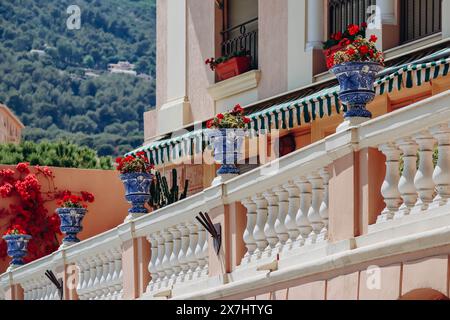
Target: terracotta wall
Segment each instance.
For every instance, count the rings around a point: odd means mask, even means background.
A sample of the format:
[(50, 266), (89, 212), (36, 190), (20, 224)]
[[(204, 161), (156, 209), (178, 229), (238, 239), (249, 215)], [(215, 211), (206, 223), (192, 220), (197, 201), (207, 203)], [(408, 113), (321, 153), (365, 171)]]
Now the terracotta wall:
[[(95, 202), (89, 205), (88, 212), (83, 222), (84, 230), (79, 234), (79, 238), (83, 240), (109, 230), (122, 223), (126, 217), (129, 206), (124, 197), (124, 189), (116, 171), (72, 169), (62, 168), (52, 168), (56, 177), (54, 181), (56, 186), (59, 190), (86, 191), (93, 193), (95, 197)], [(0, 208), (8, 208), (11, 202), (0, 198)], [(5, 261), (0, 261), (0, 274), (4, 272), (7, 266), (9, 260)], [(50, 213), (55, 211), (56, 205), (54, 202), (46, 205)], [(48, 190), (47, 183), (42, 183), (44, 192)], [(14, 169), (13, 166), (0, 166), (0, 169), (9, 168)], [(5, 221), (0, 221), (0, 226), (4, 225)]]

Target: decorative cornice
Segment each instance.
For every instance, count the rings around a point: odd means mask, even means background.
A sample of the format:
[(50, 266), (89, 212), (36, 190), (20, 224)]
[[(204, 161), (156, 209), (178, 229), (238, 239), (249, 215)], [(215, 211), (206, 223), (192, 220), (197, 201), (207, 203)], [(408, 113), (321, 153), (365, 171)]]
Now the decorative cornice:
[(253, 70), (237, 76), (218, 83), (214, 84), (207, 89), (212, 98), (216, 101), (247, 91), (252, 89), (257, 88), (261, 77), (261, 71), (257, 70)]

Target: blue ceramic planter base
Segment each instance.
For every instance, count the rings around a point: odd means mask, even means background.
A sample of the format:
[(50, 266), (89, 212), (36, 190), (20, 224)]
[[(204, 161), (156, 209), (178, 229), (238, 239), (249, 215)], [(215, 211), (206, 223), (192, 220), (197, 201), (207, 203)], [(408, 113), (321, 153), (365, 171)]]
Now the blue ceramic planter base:
[(349, 62), (334, 66), (330, 71), (335, 74), (340, 86), (339, 99), (346, 105), (348, 110), (344, 116), (346, 119), (357, 118), (363, 118), (372, 119), (372, 113), (366, 109), (366, 105), (374, 99), (375, 95), (374, 83), (377, 75), (383, 68), (380, 64), (372, 62)]
[(8, 235), (3, 237), (7, 244), (7, 252), (8, 256), (12, 258), (10, 265), (10, 269), (24, 265), (23, 258), (27, 255), (28, 251), (27, 250), (28, 242), (32, 237), (28, 235)]
[(223, 175), (227, 174), (238, 175), (240, 174), (240, 170), (238, 169), (236, 165), (232, 164), (223, 164), (219, 169), (217, 172), (218, 175)]
[(149, 212), (145, 205), (150, 199), (150, 186), (153, 178), (152, 174), (148, 173), (130, 173), (126, 174), (122, 174), (120, 177), (124, 185), (125, 189), (125, 197), (128, 203), (130, 203), (132, 207), (128, 211), (129, 215), (127, 219), (139, 217)]

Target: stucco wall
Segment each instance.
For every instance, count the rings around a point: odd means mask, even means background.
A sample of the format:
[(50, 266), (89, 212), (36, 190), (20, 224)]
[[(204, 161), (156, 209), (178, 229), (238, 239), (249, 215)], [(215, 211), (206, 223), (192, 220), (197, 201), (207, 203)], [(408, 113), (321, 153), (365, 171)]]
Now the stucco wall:
[[(86, 239), (111, 229), (122, 223), (126, 217), (129, 206), (124, 198), (124, 189), (116, 171), (71, 169), (63, 168), (52, 168), (56, 178), (54, 179), (55, 185), (59, 190), (86, 191), (93, 193), (95, 197), (95, 202), (89, 205), (87, 214), (83, 221), (84, 230), (79, 235), (80, 240)], [(0, 198), (0, 208), (8, 208), (11, 201)], [(56, 202), (46, 203), (46, 207), (51, 214), (56, 208)], [(9, 260), (4, 261), (0, 260), (0, 273), (6, 270)], [(46, 192), (48, 188), (47, 184), (43, 181), (42, 191)], [(14, 169), (13, 166), (0, 166), (0, 169), (9, 168)], [(1, 226), (5, 225), (5, 221), (0, 221)]]
[(194, 122), (206, 120), (214, 116), (214, 104), (213, 100), (206, 90), (209, 85), (214, 82), (214, 74), (204, 62), (206, 59), (214, 56), (215, 43), (214, 24), (214, 15), (215, 5), (213, 1), (195, 0), (187, 0), (187, 30), (188, 36), (187, 40), (188, 44), (187, 59), (188, 78), (187, 83), (189, 100), (191, 104), (193, 120)]

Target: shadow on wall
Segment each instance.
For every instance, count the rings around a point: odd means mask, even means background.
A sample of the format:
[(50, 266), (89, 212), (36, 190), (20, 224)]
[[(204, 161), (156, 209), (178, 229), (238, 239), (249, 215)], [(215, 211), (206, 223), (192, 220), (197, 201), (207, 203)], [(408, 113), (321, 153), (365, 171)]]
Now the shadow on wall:
[[(58, 190), (69, 190), (74, 192), (85, 191), (93, 193), (95, 197), (95, 202), (89, 205), (87, 214), (83, 221), (83, 230), (79, 235), (80, 240), (84, 240), (109, 230), (121, 224), (127, 215), (127, 211), (129, 206), (124, 197), (124, 190), (123, 185), (116, 171), (110, 170), (93, 170), (79, 169), (57, 168), (51, 168), (55, 176), (54, 182)], [(4, 260), (0, 260), (0, 274), (5, 271), (9, 263), (9, 259)], [(12, 202), (11, 199), (1, 199), (0, 204), (0, 208), (8, 208)], [(57, 206), (55, 202), (46, 203), (46, 207), (50, 213), (54, 212)], [(14, 169), (15, 166), (0, 166), (0, 169)], [(43, 191), (47, 191), (46, 183), (42, 183)], [(0, 220), (0, 226), (4, 226), (5, 222)], [(61, 242), (62, 237), (58, 238)]]
[(446, 295), (438, 291), (431, 289), (416, 289), (402, 296), (399, 300), (450, 300)]

